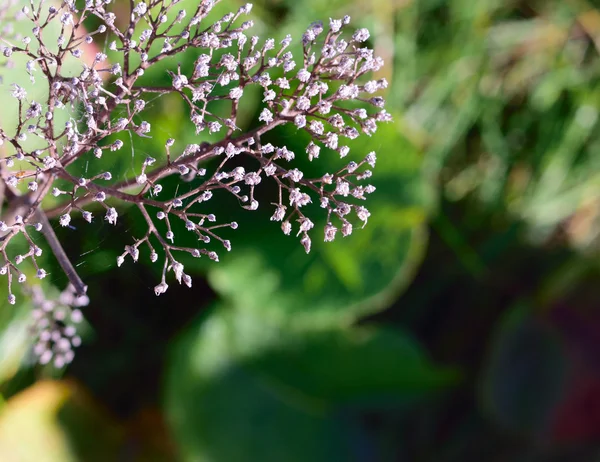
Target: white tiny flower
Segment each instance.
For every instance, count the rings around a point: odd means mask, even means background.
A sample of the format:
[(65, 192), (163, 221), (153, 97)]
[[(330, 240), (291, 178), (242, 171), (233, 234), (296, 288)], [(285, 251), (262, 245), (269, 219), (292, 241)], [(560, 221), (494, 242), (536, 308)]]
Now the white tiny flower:
[(363, 28), (358, 30), (354, 33), (352, 37), (354, 41), (358, 42), (362, 42), (366, 41), (370, 37), (370, 33), (369, 32), (366, 28)]
[(142, 2), (139, 2), (133, 10), (133, 12), (139, 16), (145, 15), (147, 11), (147, 7), (146, 3)]
[(261, 176), (256, 172), (250, 172), (245, 175), (244, 180), (247, 185), (253, 185), (251, 186), (258, 185), (261, 181)]
[(16, 84), (12, 84), (14, 88), (13, 93), (12, 91), (12, 96), (19, 100), (22, 100), (26, 98), (27, 94), (25, 90), (23, 88)]
[(302, 111), (305, 111), (310, 109), (311, 105), (310, 99), (304, 96), (300, 96), (302, 97), (299, 97), (296, 103), (297, 108)]
[(264, 92), (264, 97), (263, 102), (271, 101), (275, 99), (276, 95), (275, 91), (269, 89)]
[(294, 168), (286, 173), (283, 178), (289, 178), (294, 182), (299, 182), (303, 177), (303, 172), (296, 168)]
[(275, 174), (277, 170), (277, 166), (275, 164), (271, 163), (262, 168), (266, 176), (271, 176)]
[(60, 216), (59, 221), (60, 225), (64, 227), (68, 226), (71, 220), (71, 218), (69, 214), (68, 213)]
[(366, 225), (367, 221), (370, 216), (370, 212), (364, 207), (360, 206), (356, 208), (356, 213), (359, 219), (364, 222), (363, 227)]
[(161, 283), (156, 286), (155, 286), (154, 290), (156, 295), (158, 296), (166, 292), (168, 288), (168, 286), (166, 283), (162, 282)]
[(305, 83), (309, 81), (311, 76), (311, 73), (305, 69), (299, 69), (297, 76), (298, 80)]
[(365, 159), (369, 165), (373, 168), (375, 167), (376, 159), (376, 154), (373, 150), (372, 152), (368, 153)]
[(299, 233), (302, 232), (306, 232), (313, 228), (314, 226), (314, 224), (310, 219), (306, 218), (302, 218), (300, 221), (300, 229)]
[(336, 183), (336, 190), (335, 188), (334, 194), (339, 195), (346, 197), (350, 194), (350, 187), (349, 183), (345, 181), (341, 178), (337, 178)]
[(180, 284), (183, 275), (184, 265), (178, 262), (174, 262), (172, 268), (175, 274), (176, 279)]
[(230, 98), (237, 100), (241, 98), (243, 94), (243, 89), (240, 87), (234, 87), (236, 88), (232, 88), (229, 93)]
[(268, 124), (272, 122), (273, 120), (273, 115), (270, 110), (269, 110), (266, 108), (264, 108), (261, 113), (259, 117), (259, 121), (262, 121)]
[(330, 18), (329, 22), (331, 31), (334, 33), (335, 33), (339, 32), (342, 26), (342, 21), (340, 20), (335, 20)]
[(286, 208), (286, 207), (282, 205), (278, 205), (273, 215), (270, 219), (272, 221), (282, 221), (285, 216)]
[(122, 70), (120, 65), (118, 62), (111, 67), (109, 72), (113, 75), (118, 75), (122, 74)]
[(64, 25), (72, 25), (73, 23), (73, 16), (69, 13), (63, 13), (60, 18), (60, 22)]
[(116, 225), (118, 214), (115, 208), (111, 206), (107, 211), (105, 218), (110, 224)]
[(305, 233), (301, 239), (301, 241), (300, 241), (304, 248), (307, 254), (308, 253), (309, 253), (311, 249), (311, 240), (309, 236)]
[(83, 217), (86, 222), (91, 223), (93, 217), (91, 212), (87, 211), (83, 211), (82, 214)]
[(284, 77), (282, 77), (277, 79), (276, 78), (275, 85), (276, 85), (282, 89), (290, 89), (290, 85), (288, 80)]
[(308, 146), (307, 145), (306, 151), (308, 154), (309, 160), (313, 161), (312, 160), (319, 157), (320, 149), (320, 147), (311, 141)]
[(117, 140), (109, 146), (111, 151), (115, 151), (120, 150), (123, 146), (124, 144), (122, 140)]
[(324, 240), (325, 242), (329, 242), (334, 240), (335, 239), (335, 235), (337, 231), (337, 228), (335, 227), (330, 223), (329, 223), (325, 226), (324, 233), (325, 235)]
[(309, 130), (318, 135), (322, 135), (324, 131), (324, 127), (322, 122), (317, 120), (314, 120), (310, 122)]
[(179, 90), (188, 84), (188, 80), (186, 76), (178, 74), (175, 74), (173, 78), (173, 88), (177, 90)]
[(151, 129), (151, 125), (150, 123), (146, 121), (142, 121), (136, 130), (137, 133), (140, 134), (144, 134), (149, 133)]
[(352, 225), (351, 223), (346, 221), (342, 226), (342, 235), (345, 237), (351, 234), (353, 229)]

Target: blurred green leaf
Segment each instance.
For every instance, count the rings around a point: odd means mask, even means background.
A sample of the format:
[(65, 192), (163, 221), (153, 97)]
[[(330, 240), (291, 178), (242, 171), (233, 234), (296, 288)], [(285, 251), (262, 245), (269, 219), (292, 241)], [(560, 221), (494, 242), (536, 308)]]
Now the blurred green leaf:
[[(421, 157), (416, 148), (397, 132), (394, 123), (380, 128), (377, 145), (371, 147), (367, 140), (354, 144), (353, 151), (363, 156), (375, 148), (380, 156), (372, 183), (377, 189), (365, 204), (371, 212), (369, 223), (362, 229), (355, 223), (357, 229), (346, 239), (340, 235), (331, 243), (323, 242), (324, 215), (317, 205), (310, 216), (315, 223), (315, 230), (312, 234), (313, 248), (307, 256), (297, 237), (283, 235), (278, 223), (269, 223), (273, 200), (263, 199), (263, 211), (239, 214), (236, 219), (240, 224), (239, 229), (231, 235), (233, 251), (223, 257), (220, 263), (209, 266), (209, 280), (214, 288), (237, 306), (258, 310), (269, 317), (292, 316), (298, 322), (322, 325), (334, 322), (350, 322), (359, 316), (382, 309), (410, 280), (421, 259), (426, 240), (425, 221), (433, 202), (433, 195), (421, 172)], [(292, 128), (280, 136), (296, 152), (303, 153), (305, 145), (300, 137), (291, 138)], [(317, 160), (321, 171), (331, 171), (337, 160), (325, 157)], [(298, 167), (306, 172), (316, 168), (298, 154)], [(256, 227), (257, 220), (263, 220), (264, 226)], [(228, 210), (224, 205), (219, 210)]]
[(28, 329), (30, 321), (30, 305), (26, 303), (21, 303), (13, 306), (8, 304), (6, 290), (0, 290), (0, 297), (4, 302), (0, 304), (0, 385), (11, 378), (18, 370), (22, 361), (31, 345), (31, 341)]
[(418, 398), (454, 384), (458, 376), (451, 370), (438, 368), (429, 361), (414, 340), (402, 332), (389, 329), (327, 329), (308, 332), (270, 323), (250, 314), (219, 306), (207, 319), (189, 329), (176, 344), (171, 352), (166, 385), (166, 410), (176, 439), (179, 443), (185, 460), (204, 461), (299, 461), (354, 460), (359, 449), (353, 435), (361, 435), (359, 410), (383, 404), (379, 399), (386, 397), (385, 406), (414, 404)]
[(265, 373), (272, 383), (291, 396), (303, 395), (327, 404), (339, 405), (360, 403), (369, 405), (382, 404), (404, 403), (454, 383), (458, 377), (454, 371), (441, 369), (432, 365), (414, 339), (404, 332), (389, 328), (359, 328), (318, 330), (287, 337), (287, 342), (279, 348), (271, 350), (249, 362), (248, 367), (260, 374)]

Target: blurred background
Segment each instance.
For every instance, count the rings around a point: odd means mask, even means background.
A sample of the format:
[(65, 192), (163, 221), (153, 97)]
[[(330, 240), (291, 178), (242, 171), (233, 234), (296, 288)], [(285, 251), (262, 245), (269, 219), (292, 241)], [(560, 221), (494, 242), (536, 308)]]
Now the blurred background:
[[(85, 310), (84, 342), (71, 365), (60, 371), (34, 365), (27, 331), (29, 304), (0, 307), (0, 461), (214, 461), (218, 462), (373, 461), (600, 461), (600, 140), (600, 4), (583, 0), (369, 0), (256, 0), (253, 12), (256, 35), (299, 38), (311, 21), (351, 15), (353, 26), (371, 29), (371, 44), (388, 65), (376, 77), (390, 80), (385, 99), (395, 122), (381, 127), (372, 139), (356, 141), (352, 151), (363, 154), (375, 148), (378, 154), (368, 226), (342, 241), (317, 243), (308, 257), (295, 239), (284, 236), (266, 208), (249, 213), (225, 196), (211, 200), (220, 220), (236, 219), (241, 226), (229, 236), (234, 248), (218, 262), (184, 260), (195, 281), (192, 290), (171, 283), (168, 293), (157, 298), (153, 292), (160, 269), (144, 260), (115, 269), (116, 258), (145, 228), (136, 210), (121, 209), (117, 230), (100, 220), (91, 226), (73, 218), (74, 228), (56, 229), (89, 289), (91, 303)], [(147, 154), (159, 155), (167, 138), (199, 143), (182, 103), (166, 96), (153, 102), (153, 138), (135, 142), (134, 153), (115, 160), (114, 176), (129, 177)], [(291, 129), (281, 129), (268, 140), (299, 152), (307, 143)], [(243, 128), (257, 123), (260, 94), (244, 96)], [(51, 259), (51, 283), (62, 289), (67, 282)], [(300, 169), (326, 171), (328, 161), (308, 163), (299, 158)], [(237, 8), (241, 1), (223, 0), (212, 17)], [(158, 84), (170, 81), (163, 68), (145, 76)], [(194, 55), (179, 60), (184, 71), (193, 67)], [(259, 202), (270, 203), (268, 187)], [(194, 7), (196, 0), (183, 0), (184, 7)]]

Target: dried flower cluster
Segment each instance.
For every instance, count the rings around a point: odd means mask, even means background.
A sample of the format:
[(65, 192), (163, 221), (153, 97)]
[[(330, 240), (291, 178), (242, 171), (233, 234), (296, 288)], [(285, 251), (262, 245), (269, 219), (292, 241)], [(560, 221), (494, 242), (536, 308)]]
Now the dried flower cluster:
[[(348, 140), (375, 133), (378, 122), (390, 121), (382, 98), (373, 94), (387, 86), (386, 80), (360, 79), (384, 64), (364, 43), (370, 38), (367, 29), (346, 33), (350, 18), (313, 23), (301, 38), (303, 54), (296, 60), (288, 49), (293, 40), (289, 35), (280, 42), (248, 35), (254, 23), (246, 18), (253, 6), (249, 3), (211, 23), (206, 18), (218, 0), (200, 0), (194, 12), (177, 9), (177, 0), (148, 0), (130, 3), (130, 18), (117, 18), (112, 0), (85, 0), (77, 9), (74, 1), (29, 0), (0, 6), (0, 74), (15, 56), (26, 56), (26, 71), (32, 82), (48, 87), (45, 101), (33, 101), (19, 82), (5, 82), (18, 105), (16, 130), (10, 132), (0, 127), (1, 162), (4, 210), (0, 224), (0, 273), (7, 276), (11, 304), (16, 302), (11, 283), (26, 280), (19, 266), (27, 259), (36, 267), (39, 279), (47, 275), (35, 260), (43, 250), (35, 244), (34, 233), (42, 233), (79, 295), (86, 290), (47, 222), (56, 216), (61, 226), (68, 226), (77, 213), (90, 223), (101, 219), (115, 225), (119, 219), (118, 203), (128, 202), (138, 208), (148, 226), (117, 260), (119, 267), (128, 256), (135, 262), (146, 252), (152, 262), (163, 259), (162, 281), (154, 288), (157, 295), (167, 291), (167, 272), (172, 271), (177, 281), (191, 287), (192, 280), (176, 257), (181, 252), (218, 261), (218, 254), (206, 244), (215, 239), (228, 251), (232, 244), (218, 235), (220, 227), (237, 228), (236, 222), (219, 223), (217, 214), (209, 212), (214, 191), (223, 190), (235, 196), (246, 210), (275, 206), (271, 220), (280, 222), (284, 234), (295, 233), (308, 253), (316, 233), (326, 241), (351, 234), (354, 225), (367, 223), (370, 213), (361, 203), (376, 188), (366, 183), (377, 160), (374, 152), (364, 153), (361, 162), (342, 161), (339, 169), (308, 179), (293, 163), (298, 155), (318, 162), (319, 156), (337, 155), (341, 160), (349, 154)], [(147, 120), (150, 100), (166, 93), (178, 96), (188, 108), (199, 142), (185, 146), (170, 138), (160, 156), (146, 158), (136, 176), (125, 180), (114, 178), (110, 170), (116, 156), (123, 155), (124, 139), (152, 136), (152, 126)], [(143, 75), (157, 63), (193, 49), (197, 56), (193, 71), (184, 74), (179, 66), (169, 71), (171, 85), (163, 87), (145, 85)], [(311, 136), (304, 153), (260, 141), (265, 133), (288, 123)], [(250, 86), (260, 86), (264, 105), (255, 129), (245, 132), (237, 128), (241, 99)], [(192, 190), (163, 197), (161, 181), (174, 174), (194, 185)], [(268, 179), (278, 186), (279, 194), (275, 204), (259, 204), (255, 197), (255, 190)], [(326, 228), (318, 233), (303, 207), (317, 200), (328, 218)], [(176, 220), (197, 237), (198, 245), (193, 248), (177, 246)], [(77, 162), (97, 163), (103, 172), (87, 178), (70, 173)], [(9, 255), (10, 243), (19, 234), (30, 243), (30, 250), (24, 255)], [(103, 51), (85, 57), (95, 39), (101, 39), (120, 59), (109, 59)], [(42, 202), (48, 194), (64, 199), (58, 207), (45, 211)], [(236, 156), (250, 156), (257, 166), (250, 171), (236, 165)], [(30, 33), (21, 37), (13, 31), (11, 24), (25, 21)], [(225, 102), (230, 105), (229, 116), (218, 115), (213, 106)], [(89, 17), (101, 25), (95, 31), (86, 31), (83, 24)], [(64, 70), (68, 59), (79, 62), (77, 74)], [(220, 142), (206, 143), (206, 134), (222, 134)], [(58, 37), (45, 33), (50, 26), (58, 26)], [(208, 171), (202, 164), (216, 157), (215, 166)], [(68, 121), (59, 125), (59, 113), (66, 112)], [(28, 148), (27, 139), (36, 139), (37, 148)]]
[(77, 327), (83, 320), (83, 314), (79, 308), (87, 305), (89, 301), (87, 295), (79, 296), (74, 293), (74, 288), (70, 285), (57, 299), (48, 299), (38, 285), (31, 288), (31, 299), (34, 306), (32, 317), (31, 334), (34, 339), (33, 353), (40, 364), (46, 364), (52, 361), (55, 367), (61, 368), (72, 361), (75, 355), (74, 349), (80, 345), (82, 340), (78, 334)]

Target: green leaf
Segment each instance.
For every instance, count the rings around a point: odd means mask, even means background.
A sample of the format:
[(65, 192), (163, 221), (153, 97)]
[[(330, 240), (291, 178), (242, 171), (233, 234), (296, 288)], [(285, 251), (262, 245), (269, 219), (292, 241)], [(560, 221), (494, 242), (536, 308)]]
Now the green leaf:
[[(364, 204), (372, 211), (368, 224), (361, 230), (359, 224), (351, 236), (344, 238), (339, 234), (334, 242), (323, 243), (323, 228), (326, 223), (322, 209), (317, 206), (306, 213), (316, 225), (312, 234), (313, 248), (307, 256), (297, 237), (283, 235), (278, 224), (268, 221), (272, 212), (269, 198), (262, 198), (262, 211), (238, 214), (235, 218), (240, 224), (239, 229), (230, 236), (234, 250), (222, 258), (222, 262), (209, 266), (209, 280), (213, 287), (237, 306), (258, 310), (269, 317), (291, 316), (299, 322), (321, 325), (342, 322), (352, 322), (356, 317), (382, 309), (410, 280), (421, 259), (426, 240), (425, 221), (433, 200), (433, 195), (421, 172), (421, 156), (410, 143), (396, 132), (394, 124), (380, 128), (377, 134), (377, 146), (370, 146), (367, 140), (357, 142), (351, 150), (363, 156), (375, 147), (380, 155), (372, 180), (377, 189)], [(318, 167), (321, 172), (339, 168), (339, 159), (326, 158), (315, 160), (313, 164), (302, 158), (306, 143), (289, 128), (277, 140), (297, 153), (297, 167), (306, 172)], [(235, 205), (217, 207), (223, 215)]]
[(414, 404), (417, 398), (456, 383), (457, 376), (454, 371), (438, 368), (429, 362), (413, 339), (400, 331), (371, 329), (328, 329), (313, 331), (297, 330), (281, 324), (268, 323), (250, 313), (231, 310), (222, 305), (202, 323), (194, 326), (181, 337), (171, 352), (166, 384), (166, 411), (174, 434), (185, 460), (204, 461), (303, 461), (354, 460), (358, 450), (354, 443), (355, 437), (367, 438), (360, 426), (360, 410), (377, 408), (384, 400), (389, 410), (390, 403), (404, 406)]
[(453, 383), (457, 378), (455, 371), (436, 368), (430, 363), (415, 340), (404, 332), (389, 328), (356, 328), (352, 329), (332, 329), (312, 331), (288, 337), (284, 345), (268, 351), (249, 362), (248, 366), (259, 374), (266, 374), (273, 383), (291, 396), (303, 395), (327, 405), (338, 405), (359, 403), (372, 405), (380, 403), (388, 405), (396, 401), (401, 404)]
[(18, 370), (22, 361), (31, 345), (31, 339), (28, 331), (28, 327), (31, 321), (30, 316), (30, 305), (22, 301), (17, 305), (12, 306), (8, 304), (7, 299), (6, 290), (0, 290), (0, 296), (4, 303), (0, 303), (0, 385), (13, 377)]

